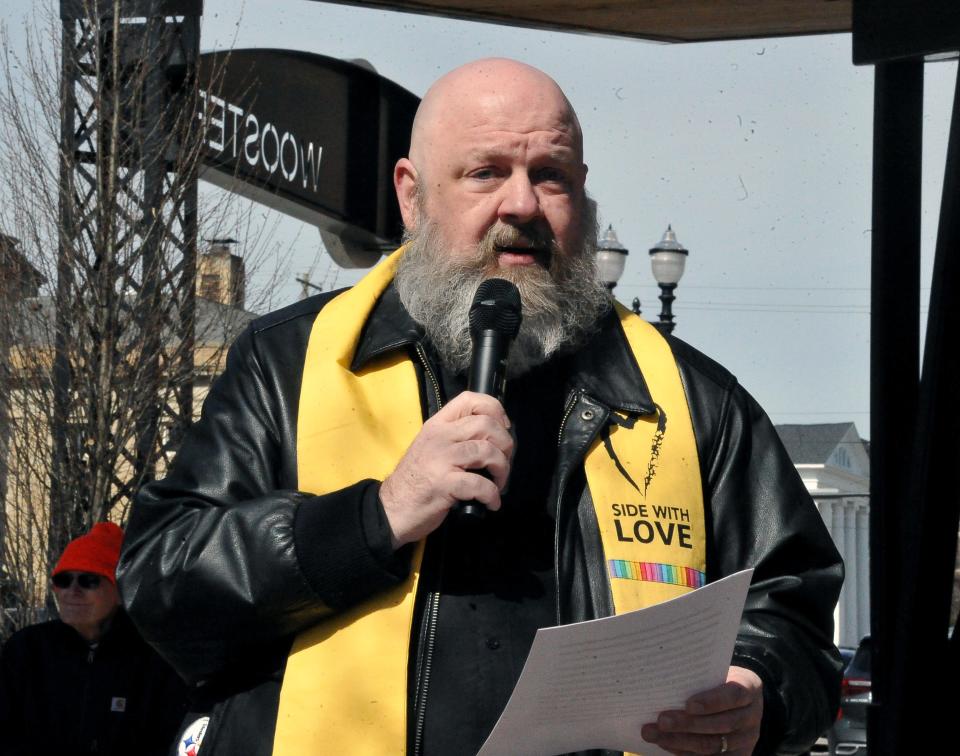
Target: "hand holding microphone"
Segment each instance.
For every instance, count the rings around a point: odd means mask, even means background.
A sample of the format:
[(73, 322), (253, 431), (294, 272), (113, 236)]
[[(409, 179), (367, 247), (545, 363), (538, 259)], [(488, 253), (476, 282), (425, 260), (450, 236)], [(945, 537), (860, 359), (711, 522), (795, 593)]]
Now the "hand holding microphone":
[(438, 527), (451, 511), (467, 507), (475, 513), (498, 508), (501, 489), (506, 485), (514, 443), (509, 430), (509, 420), (500, 401), (503, 395), (506, 361), (510, 343), (520, 329), (520, 296), (513, 284), (500, 279), (490, 279), (479, 286), (469, 313), (474, 349), (468, 380), (468, 390), (457, 396), (426, 421), (395, 469), (381, 484), (380, 497), (390, 528), (394, 548), (422, 539)]
[[(468, 390), (492, 396), (503, 403), (506, 377), (506, 364), (510, 346), (519, 331), (522, 318), (520, 294), (515, 285), (505, 279), (491, 278), (483, 281), (477, 289), (469, 314), (470, 331), (473, 344), (473, 352), (468, 379)], [(475, 501), (459, 502), (458, 511), (463, 515), (474, 517), (483, 517), (487, 509), (480, 503)], [(489, 477), (485, 470), (474, 471)]]

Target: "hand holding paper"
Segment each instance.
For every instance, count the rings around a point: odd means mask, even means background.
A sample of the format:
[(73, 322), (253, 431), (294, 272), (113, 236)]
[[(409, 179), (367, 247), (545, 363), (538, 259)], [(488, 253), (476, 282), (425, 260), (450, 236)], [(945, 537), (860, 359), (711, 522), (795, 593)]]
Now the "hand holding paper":
[(655, 725), (645, 725), (642, 730), (643, 738), (672, 752), (713, 753), (725, 753), (731, 756), (749, 756), (758, 742), (763, 711), (762, 681), (753, 671), (741, 667), (731, 666), (724, 684), (695, 695), (687, 701), (684, 709), (662, 712)]
[(588, 749), (613, 749), (653, 756), (667, 752), (643, 740), (640, 726), (655, 721), (660, 712), (683, 709), (687, 698), (725, 683), (752, 570), (745, 570), (663, 604), (609, 618), (539, 630), (519, 680), (503, 714), (478, 756), (544, 756)]

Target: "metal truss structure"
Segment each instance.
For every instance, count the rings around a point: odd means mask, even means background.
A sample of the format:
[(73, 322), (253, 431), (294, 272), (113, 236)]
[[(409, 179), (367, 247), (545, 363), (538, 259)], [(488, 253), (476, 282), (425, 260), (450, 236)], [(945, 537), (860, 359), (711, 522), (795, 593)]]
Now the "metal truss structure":
[(49, 555), (56, 556), (93, 508), (95, 520), (129, 497), (175, 449), (192, 418), (197, 208), (196, 111), (188, 100), (199, 47), (200, 0), (61, 0), (62, 39), (60, 179), (60, 222), (56, 290), (56, 330), (53, 359), (53, 453)]

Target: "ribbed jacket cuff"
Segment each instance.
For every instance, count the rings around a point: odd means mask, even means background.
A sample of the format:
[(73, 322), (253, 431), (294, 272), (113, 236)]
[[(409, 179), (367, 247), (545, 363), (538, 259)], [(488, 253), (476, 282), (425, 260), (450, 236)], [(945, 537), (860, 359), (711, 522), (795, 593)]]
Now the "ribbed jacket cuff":
[(379, 481), (365, 480), (345, 489), (321, 496), (305, 496), (294, 514), (294, 544), (301, 571), (325, 604), (332, 609), (342, 610), (401, 583), (409, 573), (411, 549), (402, 549), (392, 553), (389, 526), (379, 500)]
[(763, 684), (763, 713), (760, 736), (758, 742), (753, 751), (754, 756), (773, 756), (777, 751), (786, 731), (786, 712), (784, 703), (778, 689), (777, 681), (772, 678), (771, 672), (763, 663), (751, 656), (735, 650), (731, 664), (749, 669), (754, 672), (760, 677)]

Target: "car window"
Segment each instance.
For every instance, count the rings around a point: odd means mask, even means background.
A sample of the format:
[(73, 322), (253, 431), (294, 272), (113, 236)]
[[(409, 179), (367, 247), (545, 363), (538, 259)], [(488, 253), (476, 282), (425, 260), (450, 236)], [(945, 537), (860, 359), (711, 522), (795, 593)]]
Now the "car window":
[(872, 644), (869, 638), (865, 638), (861, 643), (858, 648), (846, 670), (845, 676), (852, 678), (870, 679), (871, 675), (872, 649)]
[(846, 670), (855, 655), (856, 648), (840, 646), (839, 650), (841, 657), (844, 671)]

